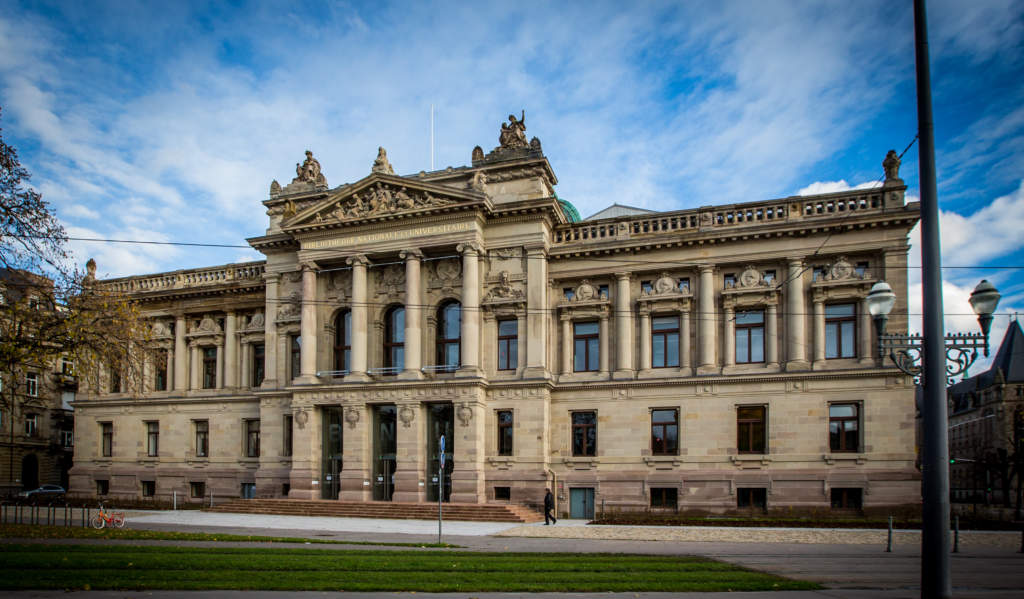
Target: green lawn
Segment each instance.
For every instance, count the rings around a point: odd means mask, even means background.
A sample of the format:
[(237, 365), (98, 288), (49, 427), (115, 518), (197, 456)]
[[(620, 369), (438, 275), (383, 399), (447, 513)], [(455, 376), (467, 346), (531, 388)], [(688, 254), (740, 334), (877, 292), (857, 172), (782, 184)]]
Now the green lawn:
[(639, 555), (547, 554), (398, 551), (339, 551), (308, 549), (254, 549), (135, 546), (31, 545), (0, 545), (0, 589), (228, 590), (403, 591), (435, 592), (536, 591), (577, 592), (623, 591), (731, 591), (817, 589), (814, 583), (793, 581), (701, 558)]

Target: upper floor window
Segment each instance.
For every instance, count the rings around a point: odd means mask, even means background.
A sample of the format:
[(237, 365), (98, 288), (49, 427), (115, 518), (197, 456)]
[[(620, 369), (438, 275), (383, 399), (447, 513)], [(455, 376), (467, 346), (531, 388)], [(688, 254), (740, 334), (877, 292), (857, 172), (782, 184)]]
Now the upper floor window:
[(26, 414), (24, 420), (25, 426), (24, 430), (27, 437), (36, 437), (38, 434), (38, 415), (34, 414)]
[(168, 350), (160, 350), (156, 352), (154, 374), (154, 391), (164, 391), (168, 389), (167, 378), (167, 366)]
[(651, 340), (652, 348), (651, 361), (654, 368), (679, 367), (679, 318), (675, 316), (659, 316), (651, 319)]
[(26, 395), (32, 397), (38, 397), (38, 374), (34, 372), (26, 373), (25, 383), (26, 389)]
[(737, 429), (738, 433), (737, 446), (739, 453), (749, 453), (762, 454), (766, 453), (766, 406), (742, 406), (737, 408)]
[(518, 320), (511, 319), (498, 321), (498, 343), (497, 366), (497, 370), (515, 370), (517, 367), (518, 353)]
[(216, 387), (217, 369), (217, 348), (213, 347), (204, 347), (202, 350), (202, 389), (212, 389)]
[(120, 372), (117, 368), (111, 367), (109, 373), (109, 377), (110, 393), (120, 393), (122, 390), (122, 378)]
[(350, 370), (351, 347), (351, 310), (345, 310), (338, 314), (335, 320), (334, 365), (334, 370), (346, 372)]
[(592, 411), (585, 411), (571, 413), (572, 427), (572, 447), (574, 456), (596, 456), (597, 424), (596, 412)]
[(101, 432), (101, 457), (112, 457), (113, 430), (113, 424), (110, 422), (100, 422)]
[(384, 346), (384, 367), (391, 369), (391, 372), (398, 372), (404, 368), (405, 313), (404, 307), (398, 306), (390, 308), (385, 317)]
[(245, 421), (246, 439), (246, 457), (260, 457), (260, 420), (256, 419), (250, 419)]
[(829, 434), (830, 450), (836, 452), (848, 451), (855, 452), (859, 450), (859, 405), (855, 403), (846, 403), (844, 404), (833, 404), (829, 406)]
[(263, 343), (253, 344), (252, 351), (251, 379), (253, 388), (262, 385), (265, 374), (265, 347)]
[(502, 410), (497, 412), (498, 436), (498, 455), (503, 456), (509, 456), (513, 455), (513, 426), (514, 422), (513, 417), (513, 411), (509, 410)]
[(159, 421), (145, 421), (147, 438), (146, 439), (147, 455), (150, 457), (155, 457), (159, 455)]
[(60, 433), (60, 441), (61, 447), (69, 449), (73, 447), (73, 431), (69, 430), (61, 430)]
[(70, 376), (74, 374), (74, 362), (70, 358), (66, 357), (61, 357), (61, 372), (62, 374)]
[(574, 355), (573, 368), (575, 372), (599, 371), (599, 323), (595, 322), (574, 323)]
[(847, 304), (833, 304), (825, 306), (825, 355), (827, 359), (856, 357), (856, 313), (855, 304), (849, 303)]
[(301, 336), (298, 334), (293, 334), (289, 336), (290, 360), (289, 359), (290, 372), (290, 378), (296, 378), (300, 376), (301, 372)]
[(439, 307), (437, 315), (437, 350), (436, 363), (446, 371), (454, 371), (460, 364), (461, 334), (461, 305), (455, 301), (449, 301)]
[(746, 312), (739, 312), (735, 314), (735, 363), (758, 363), (764, 361), (764, 311), (748, 311)]
[(652, 455), (676, 455), (678, 451), (678, 409), (656, 409), (651, 412), (651, 441)]

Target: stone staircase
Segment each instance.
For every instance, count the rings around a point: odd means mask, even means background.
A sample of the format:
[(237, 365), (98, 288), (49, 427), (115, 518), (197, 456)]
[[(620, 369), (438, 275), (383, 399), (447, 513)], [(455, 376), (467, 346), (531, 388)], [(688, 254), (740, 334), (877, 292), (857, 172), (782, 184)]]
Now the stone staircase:
[[(437, 503), (369, 502), (354, 502), (326, 500), (274, 499), (236, 499), (204, 510), (210, 512), (358, 518), (408, 519), (436, 520), (438, 513)], [(443, 516), (445, 520), (528, 523), (542, 521), (543, 514), (524, 506), (507, 504), (484, 504), (444, 503)]]

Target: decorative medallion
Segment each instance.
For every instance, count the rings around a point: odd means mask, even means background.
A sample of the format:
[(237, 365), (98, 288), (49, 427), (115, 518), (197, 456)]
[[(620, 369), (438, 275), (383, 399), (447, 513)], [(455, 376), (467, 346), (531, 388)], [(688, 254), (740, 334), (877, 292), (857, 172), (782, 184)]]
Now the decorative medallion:
[(402, 423), (404, 428), (409, 428), (415, 417), (415, 412), (411, 407), (407, 406), (402, 406), (399, 411), (399, 418)]

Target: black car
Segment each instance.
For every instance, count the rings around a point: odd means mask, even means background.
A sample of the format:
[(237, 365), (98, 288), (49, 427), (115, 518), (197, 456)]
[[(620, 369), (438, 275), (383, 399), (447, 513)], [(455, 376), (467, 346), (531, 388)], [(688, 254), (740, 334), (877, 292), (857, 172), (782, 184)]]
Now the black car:
[(64, 499), (65, 495), (65, 489), (58, 485), (50, 484), (46, 484), (36, 489), (23, 491), (17, 494), (18, 501), (31, 504), (48, 503)]

